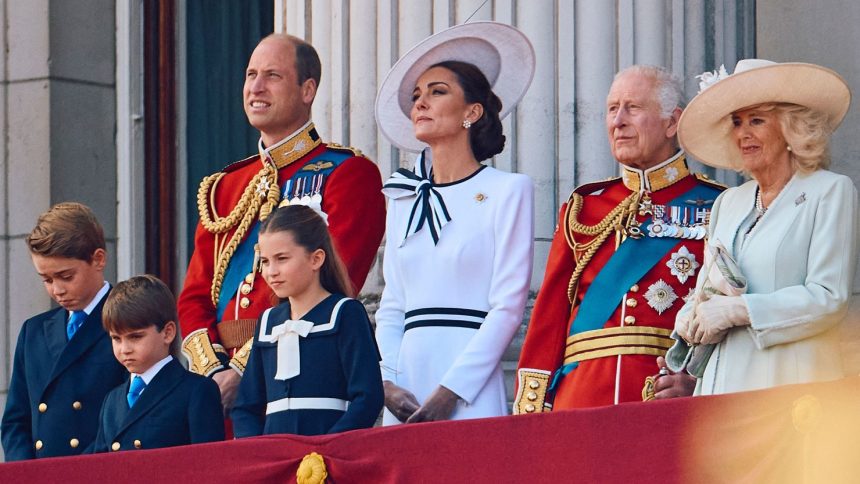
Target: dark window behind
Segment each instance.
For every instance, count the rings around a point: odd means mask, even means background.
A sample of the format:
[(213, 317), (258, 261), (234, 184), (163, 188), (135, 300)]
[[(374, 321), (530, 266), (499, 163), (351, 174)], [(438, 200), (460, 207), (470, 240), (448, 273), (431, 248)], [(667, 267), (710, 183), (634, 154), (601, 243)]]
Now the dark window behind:
[(273, 32), (274, 22), (274, 0), (188, 0), (186, 9), (187, 31), (187, 149), (188, 171), (187, 201), (188, 225), (187, 242), (190, 254), (193, 249), (193, 236), (198, 220), (196, 195), (199, 184), (203, 177), (219, 170), (228, 164), (255, 153), (259, 133), (248, 124), (242, 105), (242, 90), (245, 70), (249, 56), (261, 38)]

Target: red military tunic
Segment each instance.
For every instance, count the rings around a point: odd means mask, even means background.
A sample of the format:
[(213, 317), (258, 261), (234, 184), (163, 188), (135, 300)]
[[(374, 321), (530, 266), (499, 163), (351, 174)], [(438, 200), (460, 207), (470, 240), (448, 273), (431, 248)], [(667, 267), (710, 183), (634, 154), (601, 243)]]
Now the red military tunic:
[[(647, 194), (654, 205), (665, 205), (700, 183), (715, 185), (689, 173), (683, 155), (679, 153), (669, 160), (645, 172), (624, 166), (624, 177), (581, 187), (573, 192), (582, 195), (581, 211), (571, 214), (570, 201), (562, 207), (558, 226), (550, 249), (544, 279), (532, 313), (518, 366), (514, 413), (525, 413), (616, 404), (621, 402), (642, 400), (643, 379), (656, 372), (656, 357), (664, 354), (674, 341), (668, 337), (674, 326), (675, 315), (695, 286), (696, 275), (703, 261), (703, 240), (678, 238), (674, 247), (654, 264), (620, 299), (606, 302), (616, 308), (601, 329), (580, 333), (569, 339), (570, 326), (591, 283), (616, 251), (625, 236), (617, 229), (601, 244), (585, 267), (574, 290), (574, 305), (569, 302), (569, 285), (578, 259), (582, 258), (599, 235), (586, 235), (573, 229), (573, 219), (585, 226), (596, 226), (634, 192)], [(554, 392), (547, 392), (553, 375), (565, 362), (580, 357), (577, 367), (565, 376), (560, 376)], [(640, 224), (648, 217), (637, 213), (636, 219)], [(574, 254), (573, 243), (578, 249)]]
[[(309, 161), (328, 151), (349, 151), (348, 157), (324, 179), (322, 209), (328, 216), (329, 229), (335, 246), (346, 267), (356, 292), (361, 289), (379, 248), (384, 230), (385, 208), (381, 187), (381, 176), (376, 164), (353, 150), (320, 142), (312, 123), (267, 150), (261, 147), (261, 153), (226, 167), (222, 177), (198, 195), (198, 208), (216, 222), (218, 217), (227, 217), (240, 201), (247, 187), (258, 185), (257, 195), (264, 200), (267, 187), (254, 179), (265, 166), (266, 155), (278, 166), (277, 180), (280, 188)], [(228, 364), (241, 373), (247, 360), (249, 340), (242, 331), (239, 344), (222, 345), (225, 339), (236, 341), (237, 334), (225, 335), (219, 328), (212, 291), (213, 279), (216, 275), (216, 261), (236, 229), (237, 224), (222, 234), (214, 234), (200, 223), (195, 234), (195, 248), (188, 268), (184, 287), (177, 301), (179, 318), (184, 336), (183, 351), (189, 359), (191, 370), (208, 376), (226, 367), (229, 350), (242, 347)], [(258, 271), (254, 271), (253, 279), (248, 292), (237, 298), (235, 294), (227, 305), (222, 317), (224, 321), (240, 320), (251, 323), (249, 338), (253, 333), (253, 324), (261, 313), (275, 303), (274, 296)], [(260, 219), (258, 210), (252, 215), (254, 224)], [(250, 274), (252, 270), (250, 265), (242, 274)]]

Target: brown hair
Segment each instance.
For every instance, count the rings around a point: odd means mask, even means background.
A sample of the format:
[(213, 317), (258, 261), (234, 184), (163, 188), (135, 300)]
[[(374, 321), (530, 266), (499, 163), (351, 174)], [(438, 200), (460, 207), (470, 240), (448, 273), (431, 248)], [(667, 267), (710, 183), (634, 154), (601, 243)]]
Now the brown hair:
[(172, 321), (176, 326), (177, 333), (171, 345), (170, 351), (173, 356), (177, 356), (181, 339), (179, 329), (175, 299), (169, 288), (159, 279), (152, 275), (147, 274), (133, 277), (116, 285), (109, 294), (104, 305), (102, 313), (102, 321), (104, 329), (108, 332), (123, 333), (155, 326), (158, 332), (162, 331), (167, 323)]
[(261, 225), (259, 233), (290, 232), (296, 244), (311, 252), (321, 249), (326, 256), (319, 273), (321, 286), (330, 293), (340, 293), (350, 297), (354, 296), (352, 285), (342, 262), (334, 248), (326, 223), (318, 213), (308, 206), (300, 205), (290, 205), (276, 209)]
[(318, 87), (319, 86), (321, 75), (321, 62), (317, 52), (313, 46), (301, 38), (291, 35), (279, 33), (274, 33), (265, 37), (261, 42), (270, 38), (284, 41), (292, 45), (295, 50), (295, 67), (299, 86), (309, 79), (313, 79)]
[(74, 202), (63, 202), (53, 206), (46, 212), (39, 216), (36, 225), (26, 239), (30, 252), (45, 257), (60, 257), (78, 259), (90, 263), (96, 250), (106, 248), (103, 228), (90, 208), (85, 205)]

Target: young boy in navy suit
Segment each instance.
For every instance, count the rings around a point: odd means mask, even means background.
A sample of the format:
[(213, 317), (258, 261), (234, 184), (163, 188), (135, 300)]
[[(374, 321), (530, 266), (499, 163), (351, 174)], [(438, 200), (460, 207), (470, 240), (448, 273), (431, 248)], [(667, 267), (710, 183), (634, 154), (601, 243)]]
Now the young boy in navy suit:
[(40, 216), (35, 227), (26, 239), (34, 266), (50, 296), (60, 307), (37, 315), (24, 322), (17, 340), (9, 391), (0, 429), (5, 458), (9, 461), (80, 454), (94, 439), (98, 425), (99, 408), (104, 397), (113, 387), (127, 379), (127, 372), (112, 356), (110, 341), (101, 324), (102, 306), (110, 287), (102, 275), (107, 260), (103, 230), (90, 208), (78, 203), (60, 203)]
[(106, 301), (103, 316), (104, 329), (109, 333), (115, 357), (131, 374), (129, 379), (111, 391), (105, 398), (101, 410), (98, 432), (92, 451), (97, 452), (156, 448), (225, 440), (223, 414), (219, 388), (213, 380), (187, 371), (177, 359), (181, 339), (177, 333), (177, 313), (175, 299), (167, 286), (154, 276), (143, 275), (118, 283)]

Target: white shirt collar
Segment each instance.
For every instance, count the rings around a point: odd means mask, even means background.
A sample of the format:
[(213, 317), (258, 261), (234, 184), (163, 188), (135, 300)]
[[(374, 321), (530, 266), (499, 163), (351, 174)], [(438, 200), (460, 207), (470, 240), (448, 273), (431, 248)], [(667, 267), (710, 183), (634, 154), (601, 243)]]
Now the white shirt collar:
[(140, 376), (143, 380), (146, 385), (148, 385), (161, 369), (169, 363), (173, 358), (170, 354), (164, 358), (151, 366), (148, 370), (141, 374), (131, 373), (130, 376), (130, 381), (136, 376)]
[[(92, 313), (95, 308), (108, 292), (110, 288), (110, 284), (106, 281), (104, 281), (103, 285), (97, 294), (83, 310), (88, 316)], [(69, 311), (69, 318), (71, 315), (71, 311)]]

